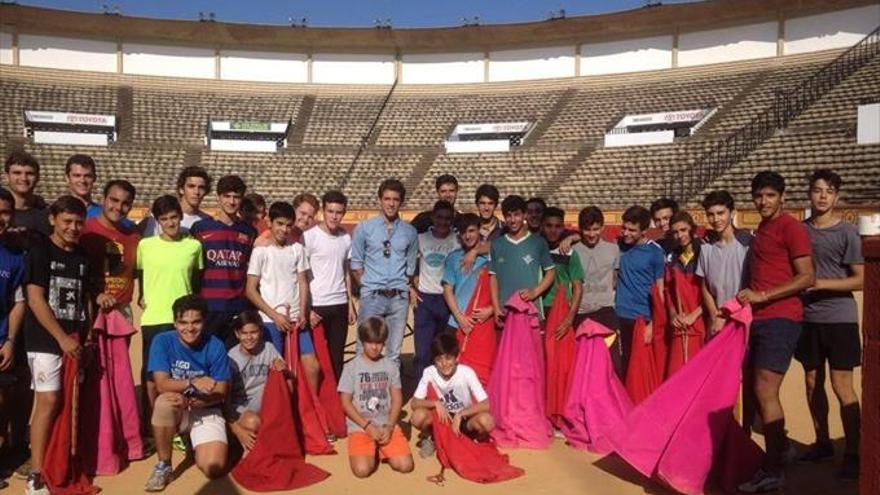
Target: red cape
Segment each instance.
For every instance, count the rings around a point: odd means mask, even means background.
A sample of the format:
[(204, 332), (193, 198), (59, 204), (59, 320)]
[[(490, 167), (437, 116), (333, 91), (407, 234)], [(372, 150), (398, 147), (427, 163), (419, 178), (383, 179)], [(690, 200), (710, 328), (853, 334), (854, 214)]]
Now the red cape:
[[(494, 319), (490, 318), (483, 322), (476, 324), (469, 335), (460, 330), (456, 332), (460, 348), (459, 362), (470, 366), (476, 373), (482, 385), (487, 386), (490, 378), (496, 352), (497, 342)], [(487, 268), (482, 268), (480, 273), (475, 291), (468, 304), (464, 314), (470, 316), (476, 308), (491, 307), (490, 277)]]
[[(704, 321), (701, 316), (683, 332), (676, 333), (674, 328), (669, 324), (668, 335), (669, 348), (665, 377), (669, 377), (694, 357), (704, 344), (706, 330)], [(665, 285), (667, 306), (678, 312), (689, 313), (700, 307), (702, 303), (702, 297), (700, 279), (694, 275), (686, 273), (679, 269), (668, 267), (666, 273)]]
[(329, 473), (311, 464), (305, 462), (302, 450), (298, 442), (293, 441), (298, 435), (291, 403), (292, 398), (283, 373), (273, 369), (269, 373), (264, 392), (260, 414), (261, 425), (254, 447), (230, 473), (235, 481), (246, 489), (259, 492), (289, 490), (305, 487), (321, 481), (328, 477)]
[(563, 420), (569, 389), (573, 375), (576, 350), (575, 345), (574, 329), (570, 325), (562, 339), (556, 339), (555, 330), (565, 318), (570, 308), (564, 289), (561, 285), (557, 285), (556, 295), (546, 320), (545, 331), (546, 373), (547, 385), (546, 389), (547, 405), (547, 415), (551, 422), (558, 428)]
[(85, 473), (85, 468), (77, 448), (79, 397), (79, 361), (66, 355), (63, 358), (63, 387), (61, 399), (61, 409), (53, 425), (43, 464), (42, 476), (53, 495), (93, 495), (101, 490), (93, 485)]
[[(644, 337), (646, 322), (641, 318), (637, 318), (632, 337), (632, 350), (625, 381), (626, 389), (635, 405), (639, 404), (653, 392), (659, 385), (661, 380), (657, 372), (652, 344), (645, 344)], [(661, 340), (655, 337), (654, 342)]]
[(653, 335), (652, 350), (657, 380), (662, 381), (666, 374), (666, 365), (668, 358), (668, 321), (667, 310), (658, 285), (654, 284), (651, 289), (652, 319), (652, 327)]
[[(492, 440), (482, 441), (476, 441), (465, 435), (454, 432), (450, 424), (442, 423), (437, 412), (433, 410), (433, 417), (432, 430), (438, 459), (444, 469), (451, 468), (462, 478), (479, 483), (495, 483), (519, 477), (526, 473), (523, 469), (510, 465), (508, 456), (499, 452)], [(428, 400), (438, 400), (438, 395), (433, 386), (429, 385), (427, 395)]]
[[(299, 357), (298, 338), (297, 332), (287, 332), (286, 339), (285, 357), (288, 367), (296, 373), (296, 404), (298, 413), (297, 417), (300, 422), (299, 430), (302, 434), (304, 449), (309, 455), (323, 455), (336, 454), (335, 450), (328, 440), (327, 435), (332, 432), (329, 416), (321, 401), (319, 393), (311, 388), (309, 384)], [(332, 377), (332, 370), (328, 373), (322, 369), (323, 382), (328, 382), (327, 377)]]

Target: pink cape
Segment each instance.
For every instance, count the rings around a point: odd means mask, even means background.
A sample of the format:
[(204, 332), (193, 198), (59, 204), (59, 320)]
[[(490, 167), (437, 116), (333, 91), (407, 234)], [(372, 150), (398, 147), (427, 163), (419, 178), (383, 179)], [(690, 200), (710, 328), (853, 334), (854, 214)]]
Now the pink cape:
[(732, 411), (737, 399), (741, 381), (740, 374), (746, 351), (748, 326), (752, 318), (750, 308), (731, 300), (722, 307), (731, 313), (731, 318), (718, 336), (709, 342), (688, 364), (673, 375), (649, 397), (635, 408), (608, 436), (614, 451), (645, 476), (655, 476), (677, 491), (687, 494), (703, 493), (706, 482), (713, 469), (719, 469), (720, 484), (727, 489), (751, 477), (761, 463), (761, 450), (746, 435), (733, 418)]
[(504, 327), (488, 389), (491, 411), (497, 425), (491, 434), (496, 443), (503, 447), (548, 448), (552, 440), (552, 428), (546, 416), (545, 377), (543, 346), (537, 309), (534, 304), (522, 300), (518, 294), (514, 294), (506, 303), (507, 312), (504, 319)]
[(606, 436), (617, 424), (621, 423), (633, 407), (626, 390), (614, 370), (604, 338), (615, 333), (612, 330), (590, 319), (586, 319), (577, 329), (576, 340), (576, 355), (574, 367), (578, 372), (573, 375), (561, 429), (569, 444), (579, 449), (585, 449), (596, 454), (607, 454), (612, 450)]
[(140, 433), (141, 425), (129, 355), (129, 339), (136, 331), (124, 314), (117, 310), (98, 312), (93, 326), (96, 330), (97, 351), (94, 360), (85, 370), (86, 377), (81, 393), (83, 445), (83, 457), (88, 474), (114, 475), (126, 468), (129, 461), (144, 458), (144, 448)]

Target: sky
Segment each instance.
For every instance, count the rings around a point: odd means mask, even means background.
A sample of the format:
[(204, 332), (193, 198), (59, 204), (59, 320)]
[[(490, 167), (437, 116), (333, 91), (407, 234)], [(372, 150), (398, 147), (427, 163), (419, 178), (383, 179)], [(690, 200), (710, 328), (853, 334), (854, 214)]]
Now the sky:
[[(117, 6), (123, 15), (145, 17), (198, 20), (200, 13), (214, 12), (216, 21), (260, 24), (287, 25), (291, 17), (298, 21), (306, 17), (308, 26), (319, 27), (374, 27), (376, 19), (389, 20), (394, 28), (460, 26), (465, 22), (463, 18), (479, 17), (479, 24), (498, 24), (547, 20), (550, 12), (564, 9), (566, 16), (580, 16), (642, 8), (649, 1), (643, 0), (378, 0), (212, 0), (18, 0), (18, 4), (88, 12), (103, 12), (105, 6), (112, 10)], [(667, 4), (694, 0), (663, 0)]]

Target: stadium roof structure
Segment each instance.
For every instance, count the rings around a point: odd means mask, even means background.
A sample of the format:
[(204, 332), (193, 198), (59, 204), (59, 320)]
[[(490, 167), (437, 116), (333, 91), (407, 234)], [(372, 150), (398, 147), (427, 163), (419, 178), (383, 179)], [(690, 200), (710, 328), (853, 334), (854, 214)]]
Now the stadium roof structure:
[(691, 32), (810, 15), (873, 4), (877, 0), (708, 0), (701, 2), (654, 6), (614, 13), (515, 24), (406, 29), (295, 27), (182, 20), (169, 20), (75, 12), (0, 3), (0, 28), (37, 34), (81, 36), (90, 38), (225, 48), (240, 48), (358, 53), (437, 53), (535, 47), (628, 39), (663, 34)]

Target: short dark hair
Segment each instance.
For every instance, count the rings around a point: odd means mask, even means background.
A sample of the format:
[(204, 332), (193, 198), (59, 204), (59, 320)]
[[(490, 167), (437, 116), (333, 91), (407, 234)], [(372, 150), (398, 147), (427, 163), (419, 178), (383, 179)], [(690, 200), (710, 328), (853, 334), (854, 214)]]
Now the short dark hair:
[(449, 201), (443, 200), (437, 200), (433, 206), (432, 211), (434, 213), (441, 211), (449, 211), (454, 214), (455, 210), (453, 205)]
[(405, 201), (406, 190), (404, 184), (399, 180), (395, 178), (389, 178), (382, 181), (379, 187), (377, 196), (381, 198), (385, 191), (392, 191), (397, 192), (400, 196), (401, 201)]
[(557, 207), (545, 207), (542, 214), (542, 219), (551, 218), (560, 218), (564, 223), (565, 216), (565, 212), (561, 209)]
[(246, 193), (247, 187), (243, 179), (237, 175), (227, 175), (220, 178), (217, 183), (217, 194), (222, 195), (231, 192), (237, 193), (243, 196)]
[(68, 158), (65, 164), (65, 176), (69, 175), (73, 165), (79, 165), (90, 170), (93, 175), (97, 175), (97, 169), (95, 161), (91, 156), (84, 154), (74, 154)]
[(388, 334), (388, 328), (384, 320), (384, 319), (374, 316), (368, 318), (359, 324), (357, 331), (358, 337), (361, 342), (370, 343), (383, 343), (387, 340)]
[(62, 213), (68, 213), (82, 216), (85, 219), (87, 212), (85, 204), (80, 200), (70, 195), (62, 195), (51, 204), (49, 208), (49, 214), (54, 217)]
[(441, 186), (447, 184), (451, 184), (458, 188), (459, 186), (458, 182), (455, 176), (448, 174), (443, 174), (435, 177), (435, 190), (439, 190)]
[(38, 175), (41, 168), (39, 162), (29, 153), (19, 150), (10, 152), (5, 161), (4, 169), (6, 173), (9, 173), (11, 166), (14, 165), (29, 167), (33, 168)]
[(151, 212), (154, 218), (158, 221), (159, 217), (160, 217), (175, 210), (182, 218), (182, 209), (178, 199), (171, 195), (166, 194), (160, 196), (154, 200), (151, 208)]
[(298, 208), (302, 203), (307, 203), (311, 205), (317, 211), (320, 207), (317, 197), (310, 193), (300, 193), (293, 198), (292, 204), (294, 209)]
[(107, 196), (111, 188), (116, 187), (122, 189), (128, 193), (132, 202), (136, 197), (136, 189), (129, 181), (121, 179), (115, 179), (107, 182), (103, 190), (104, 197)]
[(277, 218), (283, 218), (293, 220), (295, 220), (295, 210), (291, 203), (281, 201), (279, 202), (273, 202), (270, 207), (268, 214), (270, 221), (272, 221)]
[(472, 213), (465, 213), (460, 215), (456, 218), (455, 225), (458, 232), (460, 234), (464, 232), (471, 226), (475, 226), (479, 228), (481, 225), (481, 220), (478, 214)]
[(236, 317), (233, 321), (232, 327), (234, 332), (239, 332), (245, 326), (249, 324), (257, 325), (261, 329), (263, 329), (263, 321), (259, 313), (255, 310), (244, 310), (236, 316)]
[(782, 175), (774, 171), (762, 171), (755, 175), (751, 182), (751, 193), (753, 194), (761, 189), (768, 187), (776, 191), (781, 194), (783, 194), (785, 190), (785, 181)]
[(694, 236), (696, 235), (697, 227), (696, 223), (690, 213), (684, 210), (682, 210), (673, 214), (670, 220), (670, 226), (676, 223), (682, 222), (686, 222), (689, 226), (691, 230), (691, 235)]
[(650, 216), (653, 217), (656, 212), (660, 210), (668, 208), (671, 209), (673, 214), (677, 213), (679, 210), (679, 205), (675, 200), (670, 198), (663, 197), (658, 199), (651, 203), (650, 208)]
[(641, 206), (635, 205), (626, 209), (622, 217), (622, 221), (625, 223), (633, 223), (638, 224), (641, 230), (646, 230), (649, 226), (651, 222), (651, 213), (645, 208)]
[(261, 194), (254, 192), (245, 195), (245, 199), (249, 200), (255, 208), (266, 208), (267, 204), (265, 198)]
[(198, 311), (201, 315), (204, 318), (208, 311), (207, 302), (199, 296), (194, 294), (189, 294), (180, 297), (174, 301), (172, 308), (173, 316), (176, 321), (181, 316), (188, 311)]
[(538, 197), (531, 197), (526, 201), (526, 205), (533, 203), (536, 203), (540, 205), (542, 210), (546, 209), (547, 205), (546, 201), (542, 198)]
[(725, 207), (729, 210), (735, 210), (735, 201), (731, 193), (726, 190), (714, 190), (705, 195), (701, 204), (703, 208), (707, 210), (711, 207), (720, 205)]
[(521, 196), (517, 195), (510, 195), (505, 197), (501, 204), (502, 214), (507, 214), (512, 212), (517, 211), (525, 212), (526, 207), (526, 203), (525, 199)]
[(431, 343), (430, 349), (432, 360), (444, 355), (458, 357), (460, 353), (460, 347), (456, 335), (451, 332), (443, 331), (435, 336)]
[(326, 208), (325, 207), (329, 204), (340, 204), (347, 208), (348, 200), (344, 193), (338, 190), (329, 190), (323, 194), (321, 199), (322, 207)]
[(822, 180), (828, 184), (836, 191), (840, 191), (842, 184), (842, 178), (837, 173), (830, 169), (818, 169), (812, 173), (809, 179), (809, 187), (812, 189), (817, 181)]
[(475, 202), (479, 202), (481, 197), (486, 197), (493, 201), (497, 205), (500, 198), (500, 194), (498, 188), (491, 184), (482, 184), (476, 189), (475, 196)]
[(7, 189), (3, 187), (0, 187), (0, 201), (2, 201), (11, 203), (11, 204), (14, 209), (14, 198), (11, 192)]
[(599, 224), (600, 226), (604, 226), (604, 215), (600, 208), (596, 206), (589, 206), (584, 208), (579, 212), (578, 221), (579, 228), (582, 230), (595, 224)]
[(204, 168), (200, 166), (187, 166), (182, 169), (178, 175), (177, 180), (177, 189), (178, 191), (183, 188), (188, 178), (193, 177), (201, 178), (205, 181), (206, 189), (206, 194), (211, 192), (212, 178)]

